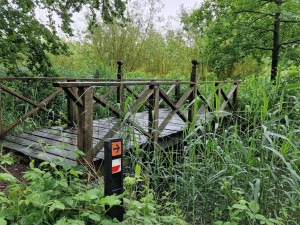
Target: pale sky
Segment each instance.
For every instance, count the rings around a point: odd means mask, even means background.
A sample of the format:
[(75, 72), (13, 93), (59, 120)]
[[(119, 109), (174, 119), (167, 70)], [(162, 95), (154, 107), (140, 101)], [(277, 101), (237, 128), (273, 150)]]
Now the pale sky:
[[(180, 24), (180, 20), (178, 17), (182, 5), (185, 9), (191, 9), (196, 7), (199, 6), (202, 1), (203, 0), (160, 0), (161, 2), (164, 6), (161, 10), (161, 14), (165, 22), (169, 19), (170, 23), (168, 23), (169, 28), (178, 28)], [(73, 25), (72, 26), (75, 31), (75, 34), (76, 38), (74, 39), (78, 39), (83, 30), (86, 28), (87, 24), (84, 17), (83, 13), (79, 13), (73, 17), (74, 21)], [(38, 18), (42, 18), (45, 17), (44, 13), (42, 10), (38, 10), (37, 13)], [(165, 24), (157, 24), (157, 29), (161, 29), (164, 25)]]
[(171, 27), (168, 28), (178, 28), (180, 25), (180, 18), (177, 16), (180, 14), (181, 8), (182, 7), (185, 9), (190, 10), (198, 6), (199, 6), (202, 1), (203, 0), (162, 0), (160, 1), (164, 4), (164, 8), (161, 9), (161, 13), (166, 20), (169, 19)]
[(161, 0), (164, 5), (165, 5), (164, 9), (162, 9), (162, 12), (167, 16), (176, 16), (176, 15), (179, 11), (182, 4), (184, 7), (185, 8), (191, 8), (200, 4), (201, 0)]

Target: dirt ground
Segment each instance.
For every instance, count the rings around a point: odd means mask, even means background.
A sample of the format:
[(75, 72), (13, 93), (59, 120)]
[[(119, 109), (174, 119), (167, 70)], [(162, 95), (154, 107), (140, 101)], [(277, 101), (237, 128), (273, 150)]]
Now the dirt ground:
[[(0, 173), (4, 173), (8, 171), (10, 174), (11, 174), (16, 178), (22, 182), (26, 180), (23, 179), (23, 173), (27, 171), (29, 163), (27, 161), (29, 160), (18, 160), (18, 162), (16, 162), (12, 165), (0, 165), (6, 169), (4, 170), (1, 168), (0, 169)], [(7, 182), (0, 180), (0, 192), (5, 192), (7, 185), (8, 185)]]

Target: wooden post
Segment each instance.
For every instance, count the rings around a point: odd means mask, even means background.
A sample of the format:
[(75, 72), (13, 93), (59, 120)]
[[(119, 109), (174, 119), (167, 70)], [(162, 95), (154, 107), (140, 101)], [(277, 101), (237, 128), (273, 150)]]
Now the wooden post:
[(196, 98), (197, 94), (197, 65), (200, 63), (196, 60), (192, 60), (192, 63), (193, 65), (190, 80), (190, 82), (193, 82), (190, 85), (191, 88), (193, 88), (193, 90), (189, 97), (189, 102), (190, 106), (188, 112), (188, 120), (190, 123), (192, 122), (195, 115), (194, 114), (195, 103), (194, 102)]
[[(67, 117), (68, 115), (68, 120), (74, 124), (74, 125), (78, 123), (78, 112), (76, 104), (71, 98), (67, 96), (68, 112)], [(77, 88), (75, 87), (72, 88), (72, 89), (74, 93), (78, 92)]]
[(82, 105), (78, 107), (78, 111), (79, 115), (78, 122), (77, 144), (79, 150), (83, 151), (85, 154), (85, 159), (86, 159), (88, 163), (92, 163), (95, 155), (93, 151), (93, 92), (91, 87), (79, 87), (78, 90), (78, 95), (81, 97), (82, 101)]
[[(123, 113), (124, 109), (124, 101), (125, 103), (124, 94), (124, 87), (122, 83), (117, 89), (117, 103), (121, 104), (120, 105), (120, 109)], [(119, 61), (117, 62), (118, 66), (118, 71), (117, 78), (119, 82), (122, 82), (123, 80), (123, 73), (122, 68), (123, 62), (121, 61)]]
[[(178, 83), (175, 87), (175, 98), (176, 102), (178, 102), (181, 96), (180, 95), (180, 86)], [(179, 80), (176, 80), (176, 82), (179, 82)]]
[(218, 89), (218, 87), (220, 83), (218, 82), (215, 83), (216, 90), (215, 95), (216, 93), (214, 100), (214, 106), (215, 110), (220, 110), (216, 108), (218, 107), (217, 103), (217, 99), (218, 99), (219, 105), (220, 107), (220, 102), (221, 98), (220, 100), (221, 95), (221, 91), (219, 87)]
[(150, 134), (152, 138), (152, 142), (151, 144), (152, 150), (156, 150), (157, 148), (158, 139), (159, 133), (158, 134), (159, 120), (159, 86), (156, 86), (152, 85), (148, 88), (154, 90), (153, 93), (149, 99), (148, 122), (149, 120), (148, 125), (149, 126), (148, 131)]
[(233, 84), (236, 85), (236, 88), (233, 94), (233, 105), (234, 111), (237, 111), (238, 105), (238, 90), (239, 84), (240, 83), (236, 82)]

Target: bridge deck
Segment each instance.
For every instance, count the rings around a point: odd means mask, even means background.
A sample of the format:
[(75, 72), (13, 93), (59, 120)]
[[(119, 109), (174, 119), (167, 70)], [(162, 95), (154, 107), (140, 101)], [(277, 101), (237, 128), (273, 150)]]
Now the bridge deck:
[[(0, 144), (2, 144), (4, 149), (16, 151), (36, 159), (45, 160), (52, 160), (61, 159), (71, 164), (75, 164), (77, 145), (77, 127), (67, 128), (59, 126), (55, 127), (47, 128), (34, 131), (28, 131), (23, 133), (5, 136), (3, 140), (1, 140)], [(136, 129), (129, 126), (121, 126), (124, 127), (113, 136), (118, 137), (123, 137), (125, 141), (124, 140), (125, 149), (133, 148), (135, 144), (132, 139), (133, 133), (140, 147), (148, 142), (148, 138)], [(166, 144), (166, 142), (170, 141), (184, 130), (186, 124), (176, 115), (175, 115), (164, 130), (163, 132), (159, 134), (159, 144)], [(104, 136), (117, 121), (119, 119), (112, 117), (93, 121), (93, 139), (94, 145), (101, 140)], [(148, 112), (142, 112), (140, 113), (136, 113), (134, 117), (136, 122), (144, 129), (148, 129)], [(161, 123), (166, 117), (170, 111), (166, 109), (160, 109), (159, 118), (159, 123)], [(103, 148), (97, 155), (94, 160), (104, 159), (104, 152)], [(126, 139), (126, 134), (132, 135), (130, 140)]]

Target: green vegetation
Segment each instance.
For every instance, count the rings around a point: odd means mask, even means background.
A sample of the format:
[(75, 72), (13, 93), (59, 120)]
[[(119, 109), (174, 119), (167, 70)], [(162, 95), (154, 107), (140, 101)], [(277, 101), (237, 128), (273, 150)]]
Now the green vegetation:
[[(132, 7), (125, 10), (125, 1), (11, 1), (7, 0), (0, 2), (0, 76), (55, 76), (80, 78), (116, 78), (116, 60), (124, 60), (125, 78), (170, 78), (188, 81), (191, 67), (190, 60), (197, 57), (201, 63), (198, 68), (199, 80), (242, 79), (239, 91), (239, 109), (223, 119), (218, 118), (218, 112), (213, 112), (209, 119), (198, 126), (196, 130), (187, 128), (184, 137), (184, 146), (167, 151), (160, 150), (153, 152), (137, 147), (130, 155), (131, 162), (124, 180), (126, 189), (124, 195), (103, 197), (103, 181), (92, 168), (77, 166), (73, 167), (62, 162), (44, 162), (38, 165), (31, 161), (28, 172), (23, 175), (27, 182), (19, 181), (6, 171), (6, 166), (15, 163), (12, 154), (3, 151), (0, 145), (0, 163), (0, 179), (10, 183), (6, 192), (0, 192), (0, 225), (13, 224), (201, 224), (227, 225), (262, 224), (299, 224), (300, 218), (300, 142), (300, 107), (299, 14), (299, 0), (204, 1), (200, 8), (189, 12), (183, 11), (181, 17), (185, 30), (165, 30), (163, 34), (153, 26), (159, 12), (157, 1), (135, 0)], [(58, 27), (51, 21), (56, 13), (62, 22), (60, 29), (71, 36), (71, 13), (80, 11), (84, 5), (96, 10), (91, 15), (87, 15), (91, 22), (83, 41), (73, 42), (60, 39), (57, 33)], [(2, 92), (1, 103), (4, 110), (1, 121), (5, 125), (19, 119), (20, 115), (34, 108)], [(40, 103), (44, 94), (48, 94), (54, 87), (37, 82), (28, 81), (25, 86), (23, 82), (10, 82), (2, 83)], [(36, 114), (17, 128), (16, 132), (53, 124), (44, 124), (45, 118), (51, 117), (54, 110), (46, 114)], [(124, 199), (126, 211), (125, 220), (121, 223), (106, 216), (105, 205), (118, 205)], [(45, 8), (49, 21), (45, 25), (34, 17), (36, 8)], [(63, 109), (67, 104), (63, 96), (50, 104), (51, 109)], [(97, 118), (108, 112), (104, 110), (99, 112), (95, 110)], [(209, 87), (203, 86), (203, 93), (210, 92)], [(54, 123), (61, 126), (63, 121), (59, 120)], [(272, 80), (277, 80), (270, 83), (270, 67)], [(58, 115), (66, 116), (61, 110)], [(133, 99), (127, 98), (126, 104)], [(147, 160), (141, 160), (141, 155)]]

